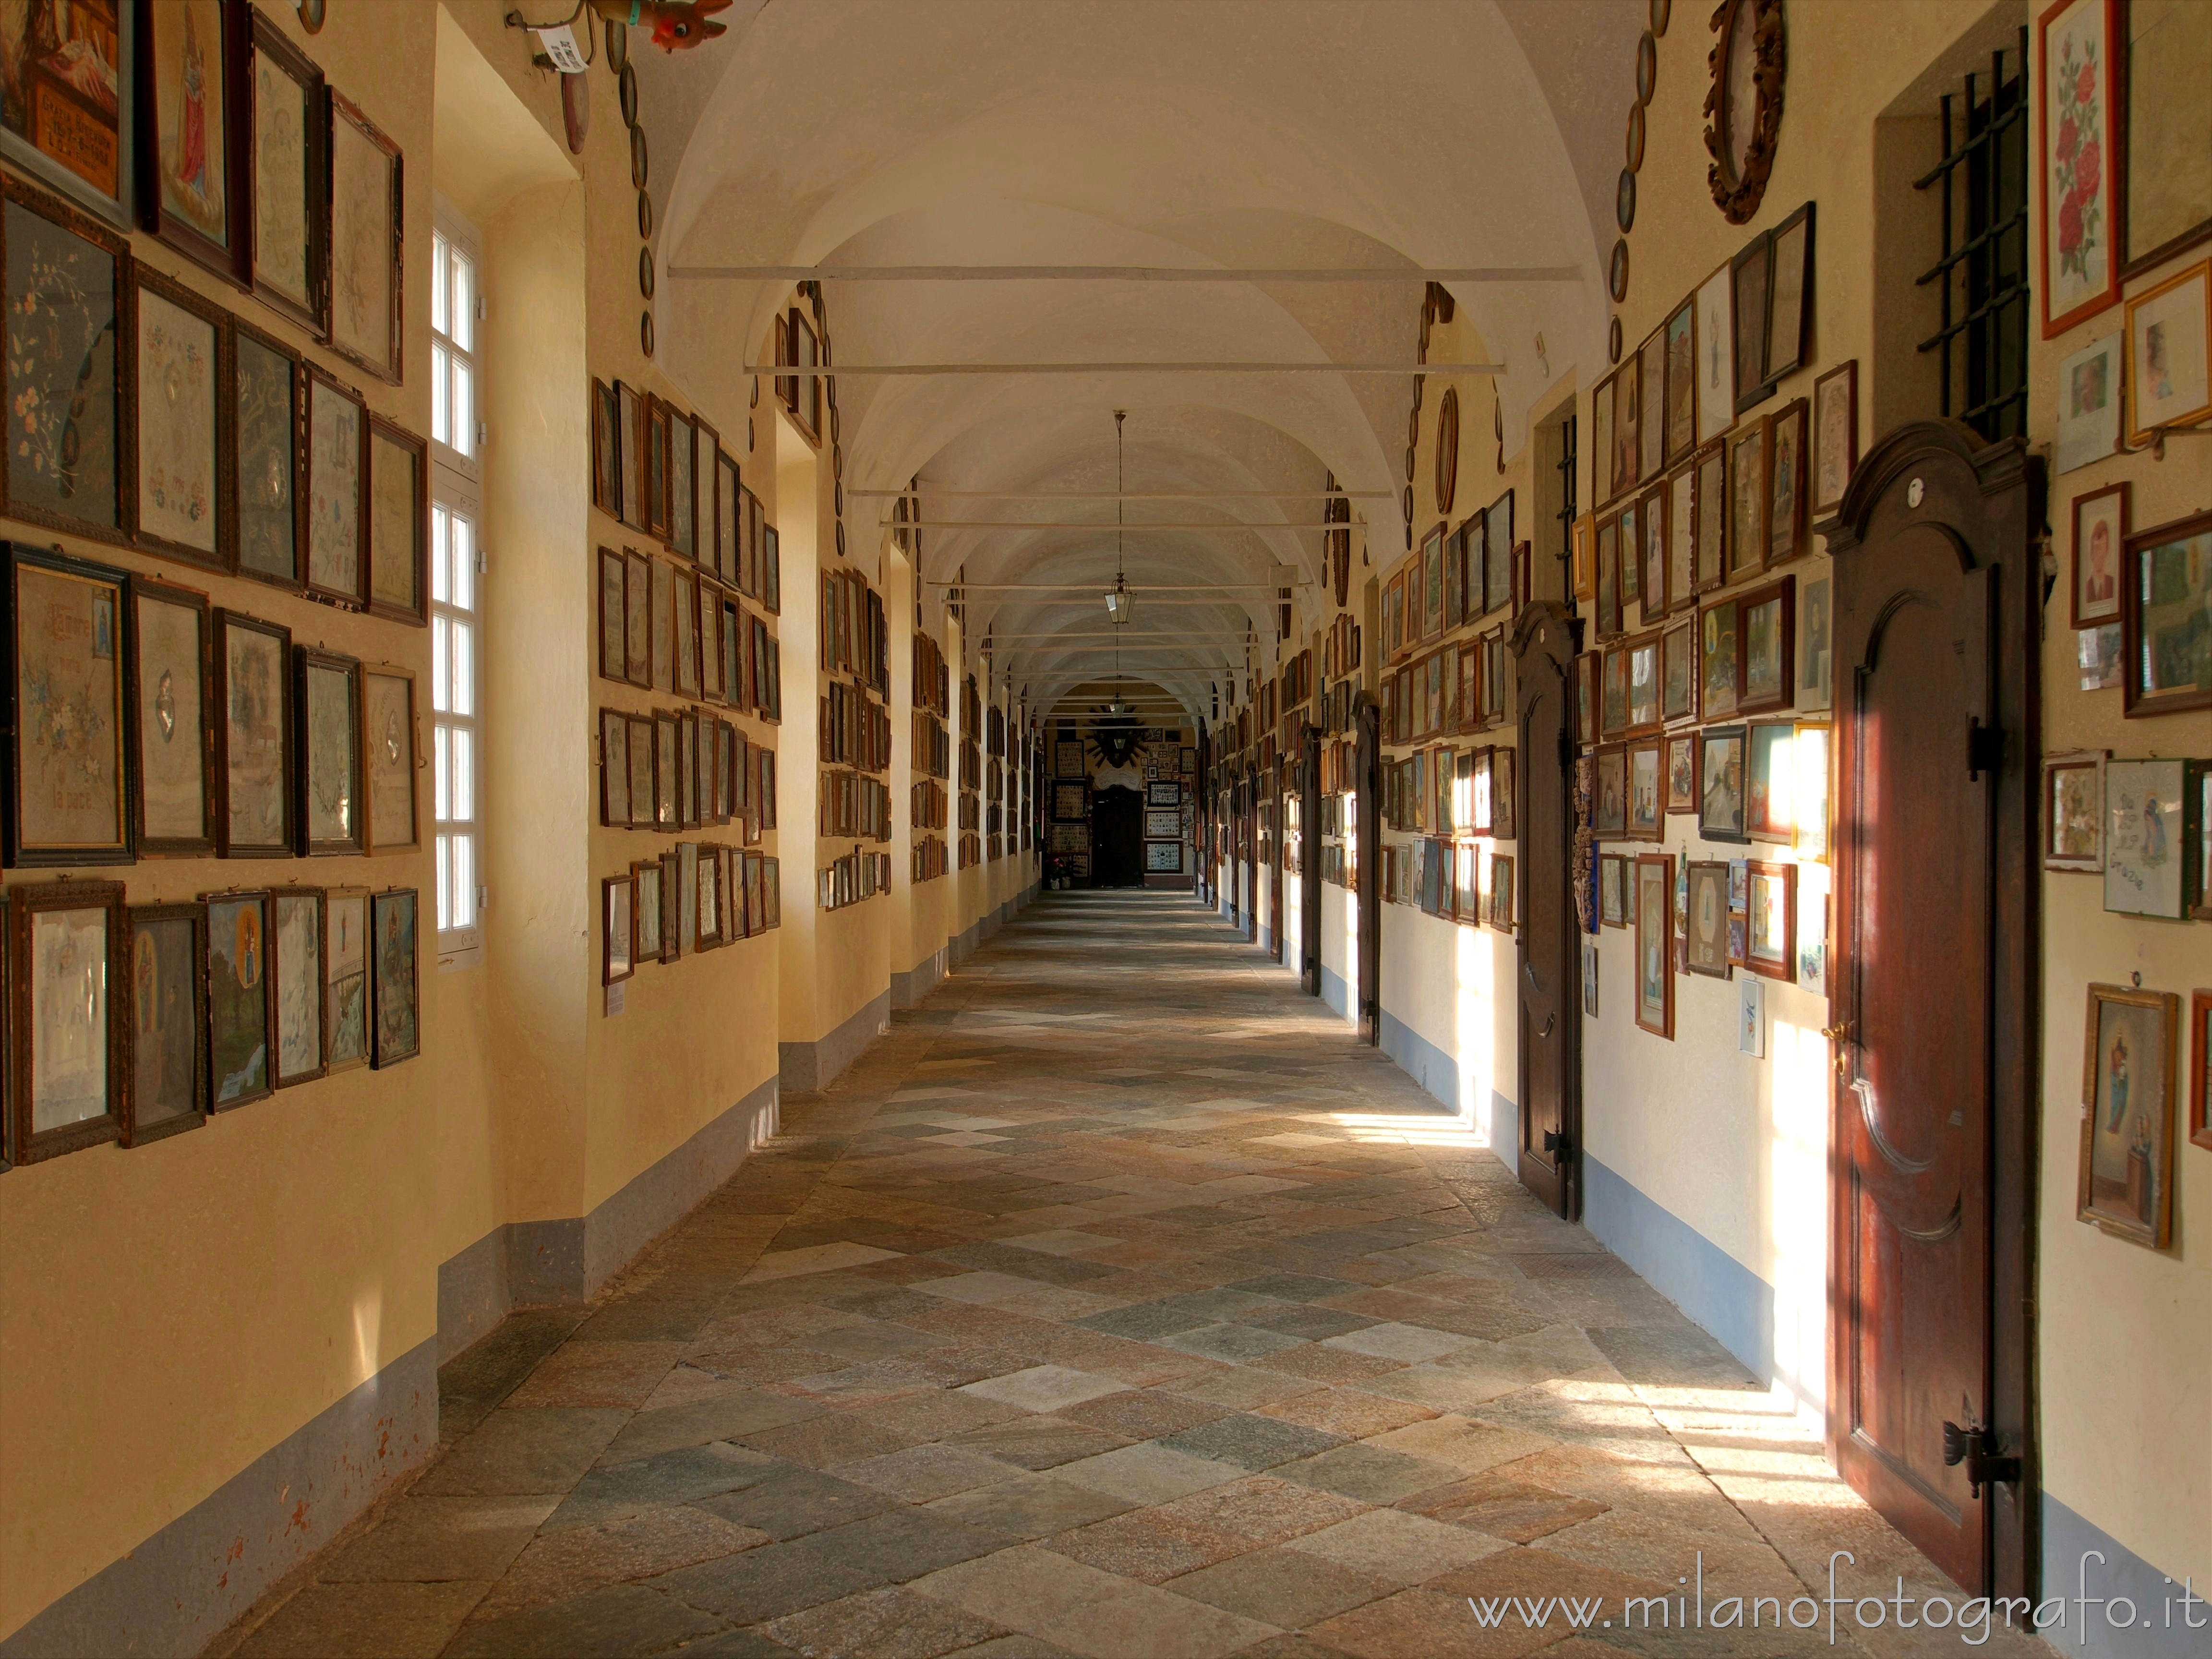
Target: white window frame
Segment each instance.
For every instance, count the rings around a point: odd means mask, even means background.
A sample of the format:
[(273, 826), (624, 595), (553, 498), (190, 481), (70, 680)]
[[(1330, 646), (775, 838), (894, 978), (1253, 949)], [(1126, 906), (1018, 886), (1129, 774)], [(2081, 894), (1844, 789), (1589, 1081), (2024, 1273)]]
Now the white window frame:
[[(483, 416), (483, 386), (479, 358), (485, 309), (481, 237), (471, 224), (440, 198), (434, 200), (431, 310), (432, 451), (434, 460), (472, 482), (480, 478), (480, 454), (488, 434)], [(449, 252), (459, 256), (462, 276), (458, 305), (450, 281)], [(455, 410), (456, 392), (468, 403), (465, 410)]]
[[(441, 972), (475, 968), (483, 963), (483, 913), (486, 904), (483, 775), (485, 554), (481, 477), (483, 383), (480, 332), (483, 314), (482, 241), (474, 228), (441, 199), (434, 208), (434, 273), (444, 281), (448, 248), (470, 262), (469, 314), (461, 337), (433, 326), (434, 365), (463, 365), (471, 391), (470, 426), (460, 447), (433, 439), (430, 482), (433, 508), (430, 607), (434, 663), (430, 685), (437, 965)], [(451, 872), (458, 846), (465, 846), (468, 868), (457, 900), (466, 908), (456, 926), (447, 926), (455, 899)], [(453, 567), (455, 529), (467, 526), (458, 570)], [(465, 763), (449, 759), (465, 750)]]

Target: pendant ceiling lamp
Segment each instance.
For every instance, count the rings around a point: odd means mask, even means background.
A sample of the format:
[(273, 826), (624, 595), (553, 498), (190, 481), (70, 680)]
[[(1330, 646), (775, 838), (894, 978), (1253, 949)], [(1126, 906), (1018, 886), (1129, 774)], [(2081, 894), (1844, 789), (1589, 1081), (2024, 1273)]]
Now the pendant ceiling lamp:
[(1117, 471), (1116, 530), (1116, 574), (1114, 586), (1104, 596), (1111, 624), (1126, 627), (1133, 617), (1133, 595), (1127, 585), (1123, 567), (1123, 516), (1125, 508), (1121, 495), (1125, 488), (1122, 429), (1127, 410), (1114, 410), (1116, 429)]

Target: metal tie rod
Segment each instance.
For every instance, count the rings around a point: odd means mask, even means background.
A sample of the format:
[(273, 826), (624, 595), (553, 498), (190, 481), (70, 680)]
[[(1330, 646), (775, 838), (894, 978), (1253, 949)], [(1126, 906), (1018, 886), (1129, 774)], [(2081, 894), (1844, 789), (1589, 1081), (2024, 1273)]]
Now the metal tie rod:
[(1580, 283), (1585, 276), (1580, 266), (1425, 268), (1409, 266), (1243, 268), (1110, 265), (672, 265), (665, 274), (676, 279), (797, 282), (813, 280), (900, 282), (1030, 281), (1119, 281), (1170, 283), (1358, 283), (1425, 284), (1429, 283)]
[(903, 521), (884, 520), (881, 527), (891, 529), (954, 530), (1007, 530), (1017, 529), (1095, 530), (1201, 532), (1276, 531), (1309, 531), (1350, 528), (1344, 524), (1322, 521), (1130, 521), (1124, 524), (1102, 520), (910, 520)]
[(1498, 376), (1506, 371), (1503, 363), (1345, 362), (1326, 361), (1271, 361), (1083, 362), (1027, 362), (917, 364), (823, 364), (807, 366), (771, 363), (748, 363), (739, 372), (748, 375), (780, 378), (894, 377), (1180, 374), (1326, 374), (1395, 375), (1467, 374)]
[(949, 489), (927, 484), (908, 489), (847, 489), (846, 495), (857, 498), (909, 499), (927, 496), (947, 499), (1066, 501), (1192, 501), (1231, 500), (1310, 501), (1317, 500), (1395, 500), (1393, 492), (1379, 490), (1344, 490), (1271, 491), (1254, 490), (1127, 492), (1065, 490), (1005, 491)]

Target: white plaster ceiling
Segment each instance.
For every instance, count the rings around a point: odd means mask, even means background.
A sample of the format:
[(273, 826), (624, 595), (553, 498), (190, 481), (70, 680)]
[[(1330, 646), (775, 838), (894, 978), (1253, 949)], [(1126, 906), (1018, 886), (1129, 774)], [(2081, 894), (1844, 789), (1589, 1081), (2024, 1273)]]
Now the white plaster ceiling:
[[(742, 264), (1575, 267), (1579, 283), (1455, 285), (1488, 360), (1499, 362), (1509, 448), (1518, 448), (1531, 402), (1577, 364), (1601, 364), (1611, 202), (1646, 0), (1222, 0), (1195, 5), (1164, 0), (771, 0), (693, 54), (637, 54), (660, 203), (662, 268)], [(1331, 471), (1344, 486), (1390, 495), (1357, 504), (1379, 568), (1401, 554), (1409, 375), (1102, 374), (842, 380), (838, 385), (846, 486), (953, 490), (1112, 489), (1115, 409), (1125, 409), (1128, 489), (1317, 490)], [(824, 294), (837, 362), (1413, 361), (1422, 291), (1418, 285), (830, 282)], [(1133, 585), (1267, 581), (1278, 564), (1319, 578), (1321, 532), (1267, 526), (1318, 519), (1317, 501), (1131, 502), (1127, 518), (1256, 525), (1227, 533), (1125, 530), (1123, 558)], [(1102, 526), (933, 532), (923, 536), (922, 576), (986, 584), (1111, 580), (1112, 503), (926, 501), (928, 518), (1101, 520)], [(1199, 714), (1252, 630), (1263, 672), (1273, 658), (1274, 607), (1265, 592), (1237, 592), (1203, 604), (1139, 600), (1133, 632), (1180, 636), (1129, 644), (1127, 656)], [(1096, 641), (1014, 639), (1106, 631), (1100, 596), (971, 592), (969, 635), (998, 635), (997, 660), (1038, 710), (1102, 670)], [(728, 363), (732, 337), (759, 354), (787, 284), (671, 278), (657, 301), (661, 363), (682, 382), (688, 364)], [(891, 503), (848, 495), (848, 544), (870, 546)]]

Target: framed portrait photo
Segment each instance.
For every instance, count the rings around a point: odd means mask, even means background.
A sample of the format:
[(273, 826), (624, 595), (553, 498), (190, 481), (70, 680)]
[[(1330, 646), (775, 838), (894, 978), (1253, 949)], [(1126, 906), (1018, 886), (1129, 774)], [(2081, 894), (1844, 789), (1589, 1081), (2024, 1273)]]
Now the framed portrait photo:
[[(226, 313), (149, 269), (139, 266), (131, 287), (135, 332), (135, 379), (129, 398), (134, 426), (134, 540), (140, 547), (215, 568), (229, 568), (226, 534), (230, 518), (225, 497), (232, 475), (228, 450), (231, 428), (222, 416), (223, 392), (230, 377), (231, 322)], [(158, 15), (167, 8), (150, 5), (147, 10)]]
[(2042, 214), (2039, 228), (2043, 337), (2051, 339), (2119, 299), (2120, 265), (2113, 240), (2118, 230), (2118, 179), (2120, 150), (2114, 118), (2115, 66), (2119, 62), (2118, 0), (2059, 0), (2039, 16), (2037, 85), (2042, 89)]
[[(4, 355), (6, 404), (10, 411), (10, 439), (0, 472), (0, 512), (11, 518), (115, 544), (125, 540), (125, 394), (118, 336), (130, 325), (130, 264), (123, 239), (10, 175), (0, 179), (0, 355)], [(0, 142), (16, 137), (0, 114)]]
[(368, 423), (365, 507), (368, 603), (372, 615), (421, 627), (428, 624), (430, 518), (428, 443), (392, 422), (372, 414)]
[(357, 659), (309, 647), (295, 647), (298, 735), (299, 849), (302, 856), (357, 855), (362, 849), (362, 668)]
[(418, 896), (415, 890), (393, 890), (372, 895), (370, 948), (373, 1025), (370, 1064), (380, 1069), (414, 1057), (420, 1052), (416, 935)]
[(2043, 863), (2045, 869), (2097, 872), (2104, 868), (2104, 770), (2109, 750), (2085, 750), (2045, 757), (2043, 765)]
[(112, 994), (121, 983), (121, 951), (125, 925), (122, 884), (66, 880), (14, 888), (7, 908), (9, 1004), (8, 1010), (11, 1157), (17, 1163), (33, 1162), (119, 1139), (123, 1128), (124, 1061), (128, 1050), (122, 1001)]
[(237, 574), (295, 592), (301, 587), (301, 535), (303, 363), (296, 353), (269, 337), (234, 320), (228, 395), (231, 446), (223, 501), (234, 567)]
[(275, 988), (273, 1000), (276, 1030), (274, 1086), (280, 1089), (325, 1076), (324, 1018), (324, 900), (319, 890), (287, 888), (274, 892), (270, 974)]
[(320, 70), (275, 22), (256, 9), (252, 18), (250, 58), (245, 90), (248, 102), (247, 178), (240, 182), (252, 195), (246, 222), (247, 279), (257, 297), (319, 337), (323, 335), (328, 213), (325, 82)]
[(207, 1120), (208, 1073), (204, 907), (197, 902), (134, 906), (128, 909), (125, 951), (130, 1066), (125, 1074), (122, 1144), (133, 1147), (200, 1126)]
[(415, 678), (411, 671), (385, 665), (364, 665), (362, 677), (363, 853), (373, 854), (413, 851), (419, 847), (417, 720)]
[(208, 919), (207, 969), (212, 1110), (219, 1112), (268, 1097), (273, 1091), (271, 1060), (275, 1044), (275, 1006), (270, 988), (270, 895), (265, 891), (215, 893), (204, 896)]
[(2115, 453), (2120, 447), (2124, 351), (2128, 338), (2124, 330), (2112, 331), (2066, 358), (2059, 367), (2057, 422), (2054, 471), (2062, 475)]
[(2073, 535), (2072, 625), (2078, 629), (2114, 621), (2121, 615), (2123, 559), (2128, 538), (2130, 484), (2124, 481), (2075, 498), (2072, 509)]
[(2130, 535), (2126, 540), (2121, 599), (2123, 707), (2127, 717), (2138, 718), (2212, 707), (2212, 512)]
[(349, 100), (331, 88), (325, 94), (329, 270), (325, 308), (327, 343), (380, 379), (397, 384), (402, 380), (401, 330), (402, 294), (403, 159), (399, 149)]
[(2077, 1218), (2117, 1238), (2160, 1251), (2170, 1247), (2174, 1168), (2175, 1041), (2179, 999), (2174, 994), (2093, 982), (2087, 988), (2081, 1103), (2083, 1109), (2077, 1182)]
[(15, 866), (111, 865), (132, 861), (133, 839), (125, 734), (130, 726), (125, 678), (126, 578), (122, 571), (15, 544), (7, 544), (8, 616), (3, 640), (7, 659), (0, 713), (11, 732), (4, 842), (7, 861)]
[(2191, 426), (2212, 414), (2212, 260), (2202, 262), (2129, 299), (2125, 314), (2130, 370), (2126, 380), (2130, 445), (2142, 445), (2159, 428)]

